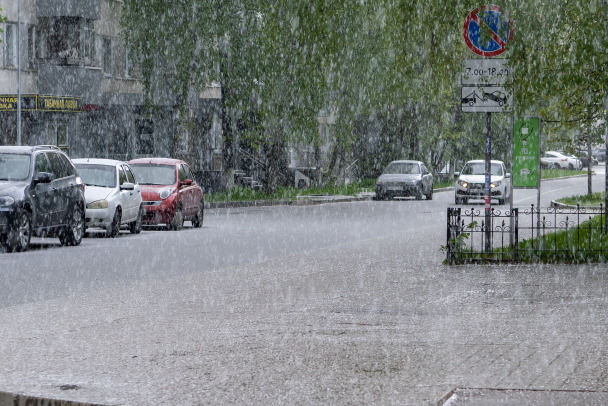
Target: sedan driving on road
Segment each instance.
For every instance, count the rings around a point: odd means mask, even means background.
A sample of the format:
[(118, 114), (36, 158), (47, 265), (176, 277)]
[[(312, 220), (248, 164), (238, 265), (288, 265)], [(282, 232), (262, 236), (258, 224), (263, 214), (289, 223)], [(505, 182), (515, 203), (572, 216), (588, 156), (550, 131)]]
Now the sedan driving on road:
[(201, 227), (203, 222), (204, 208), (204, 197), (202, 189), (196, 182), (195, 178), (188, 164), (182, 160), (166, 158), (142, 158), (128, 161), (142, 189), (142, 195), (145, 212), (143, 221), (144, 225), (150, 225), (165, 224), (168, 230), (177, 230), (183, 227), (184, 220), (190, 220), (193, 227)]
[[(469, 199), (482, 199), (485, 195), (485, 160), (473, 160), (467, 162), (460, 173), (458, 173), (458, 179), (455, 186), (455, 204), (467, 204)], [(507, 173), (503, 161), (493, 160), (491, 161), (490, 184), (490, 194), (492, 199), (497, 199), (500, 206), (511, 199), (510, 189), (510, 173)]]
[(430, 201), (433, 197), (433, 175), (429, 172), (424, 163), (420, 161), (404, 160), (392, 161), (385, 169), (380, 177), (376, 180), (376, 200), (390, 199), (396, 197), (408, 197), (413, 196), (417, 200), (421, 200), (423, 195)]
[(141, 232), (144, 211), (143, 209), (141, 191), (128, 164), (121, 161), (106, 159), (74, 159), (73, 161), (86, 187), (85, 193), (86, 203), (86, 226), (105, 229), (107, 237), (116, 237), (122, 225), (128, 226), (131, 233), (137, 234)]

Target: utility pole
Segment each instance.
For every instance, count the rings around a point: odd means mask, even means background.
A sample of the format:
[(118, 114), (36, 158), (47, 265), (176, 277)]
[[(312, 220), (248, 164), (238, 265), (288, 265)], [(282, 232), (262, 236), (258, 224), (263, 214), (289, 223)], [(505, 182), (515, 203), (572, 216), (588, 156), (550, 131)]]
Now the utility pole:
[(17, 36), (17, 73), (18, 79), (17, 102), (17, 145), (21, 145), (22, 141), (21, 126), (21, 0), (18, 0), (18, 13)]

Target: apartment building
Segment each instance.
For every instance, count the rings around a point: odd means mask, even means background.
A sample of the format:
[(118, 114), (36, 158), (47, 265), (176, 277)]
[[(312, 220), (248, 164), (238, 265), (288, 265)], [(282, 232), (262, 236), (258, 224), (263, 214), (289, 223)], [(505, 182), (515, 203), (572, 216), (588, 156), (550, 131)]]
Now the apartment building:
[[(105, 157), (125, 160), (145, 156), (173, 156), (188, 160), (197, 172), (217, 177), (222, 169), (222, 142), (220, 110), (220, 89), (215, 87), (201, 89), (200, 94), (190, 101), (188, 111), (192, 125), (181, 127), (176, 99), (169, 89), (154, 99), (157, 107), (152, 115), (146, 107), (144, 92), (137, 65), (132, 63), (120, 33), (120, 19), (123, 2), (119, 0), (0, 0), (1, 14), (7, 17), (7, 21), (0, 24), (2, 28), (0, 50), (0, 145), (13, 145), (17, 143), (18, 59), (21, 66), (21, 145), (52, 144), (60, 146), (72, 157)], [(21, 24), (21, 53), (17, 52), (19, 8), (19, 1)]]

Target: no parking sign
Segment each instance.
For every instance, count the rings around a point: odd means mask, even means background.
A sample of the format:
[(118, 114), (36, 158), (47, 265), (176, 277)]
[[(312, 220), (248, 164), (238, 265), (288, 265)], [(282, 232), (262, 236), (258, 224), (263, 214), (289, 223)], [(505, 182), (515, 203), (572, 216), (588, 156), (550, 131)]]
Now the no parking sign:
[(476, 54), (485, 57), (491, 57), (499, 55), (505, 52), (507, 42), (513, 38), (513, 23), (509, 18), (508, 14), (502, 12), (498, 6), (490, 5), (474, 9), (466, 18), (463, 28), (463, 34), (465, 42), (470, 49)]

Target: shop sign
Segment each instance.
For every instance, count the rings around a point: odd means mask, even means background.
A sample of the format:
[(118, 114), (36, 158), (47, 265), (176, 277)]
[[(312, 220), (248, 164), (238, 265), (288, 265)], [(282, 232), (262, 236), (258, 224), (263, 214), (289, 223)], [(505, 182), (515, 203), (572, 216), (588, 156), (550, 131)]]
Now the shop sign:
[[(41, 111), (64, 112), (78, 112), (83, 110), (82, 98), (41, 95), (21, 95), (21, 111)], [(0, 111), (17, 111), (17, 95), (0, 95)]]

